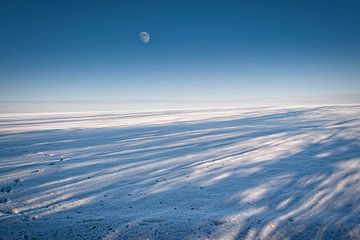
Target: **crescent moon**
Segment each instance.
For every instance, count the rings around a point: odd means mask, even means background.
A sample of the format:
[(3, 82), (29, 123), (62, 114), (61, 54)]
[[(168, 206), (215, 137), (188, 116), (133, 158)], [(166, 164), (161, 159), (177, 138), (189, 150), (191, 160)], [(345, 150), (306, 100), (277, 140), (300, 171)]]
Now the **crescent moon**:
[(150, 39), (150, 34), (147, 32), (140, 32), (139, 37), (142, 42), (146, 44), (149, 43)]

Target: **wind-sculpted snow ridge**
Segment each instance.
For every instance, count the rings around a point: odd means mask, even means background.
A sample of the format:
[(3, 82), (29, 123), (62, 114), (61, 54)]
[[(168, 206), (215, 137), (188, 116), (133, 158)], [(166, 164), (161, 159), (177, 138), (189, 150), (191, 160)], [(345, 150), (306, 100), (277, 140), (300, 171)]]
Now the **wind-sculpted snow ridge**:
[(127, 113), (101, 113), (41, 115), (0, 115), (0, 239), (360, 239), (360, 106), (333, 106), (329, 107), (273, 109), (268, 108), (246, 109), (170, 111)]

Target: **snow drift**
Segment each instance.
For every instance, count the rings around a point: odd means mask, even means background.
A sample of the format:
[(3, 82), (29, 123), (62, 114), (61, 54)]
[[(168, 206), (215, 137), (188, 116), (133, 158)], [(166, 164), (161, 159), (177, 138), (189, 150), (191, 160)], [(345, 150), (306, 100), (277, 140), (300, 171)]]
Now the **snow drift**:
[(221, 239), (360, 239), (360, 106), (333, 106), (329, 107), (275, 109), (265, 108), (114, 113), (18, 114), (0, 115), (0, 239)]

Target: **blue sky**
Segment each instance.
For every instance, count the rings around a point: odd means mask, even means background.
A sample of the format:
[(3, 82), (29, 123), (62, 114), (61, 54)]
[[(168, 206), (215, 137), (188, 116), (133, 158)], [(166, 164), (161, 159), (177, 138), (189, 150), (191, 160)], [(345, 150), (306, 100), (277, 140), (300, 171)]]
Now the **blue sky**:
[[(288, 96), (355, 94), (360, 93), (360, 1), (354, 1), (204, 1), (47, 1), (3, 0), (0, 6), (0, 101), (2, 108), (10, 109), (11, 104), (22, 102), (83, 102), (77, 109), (81, 110), (85, 102), (114, 102), (123, 100), (140, 101), (152, 101), (229, 100), (248, 98), (280, 98)], [(138, 35), (142, 31), (149, 31), (152, 40), (147, 45), (141, 42)]]

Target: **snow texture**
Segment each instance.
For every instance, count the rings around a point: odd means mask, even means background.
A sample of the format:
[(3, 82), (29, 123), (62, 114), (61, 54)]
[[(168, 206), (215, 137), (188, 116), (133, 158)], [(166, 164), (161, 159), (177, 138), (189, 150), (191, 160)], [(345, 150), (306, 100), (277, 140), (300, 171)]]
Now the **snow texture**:
[(1, 114), (0, 120), (0, 239), (360, 239), (360, 106), (332, 106), (328, 107), (285, 108), (268, 108), (170, 111), (39, 114)]

